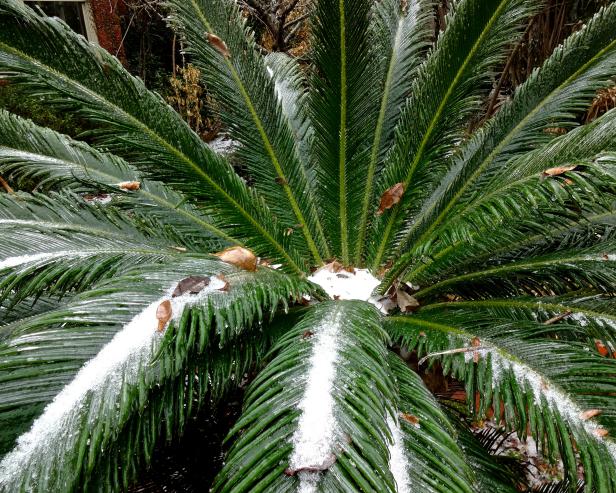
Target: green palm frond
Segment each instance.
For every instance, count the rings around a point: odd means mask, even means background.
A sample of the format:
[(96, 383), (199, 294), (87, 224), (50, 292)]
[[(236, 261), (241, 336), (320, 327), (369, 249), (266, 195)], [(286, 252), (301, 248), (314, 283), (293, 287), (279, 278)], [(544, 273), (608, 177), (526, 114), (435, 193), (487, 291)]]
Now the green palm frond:
[[(376, 310), (368, 304), (357, 302), (329, 302), (313, 307), (295, 327), (284, 335), (273, 348), (270, 362), (250, 386), (245, 397), (243, 414), (230, 433), (235, 440), (213, 491), (299, 491), (312, 485), (322, 491), (352, 491), (359, 490), (394, 491), (393, 478), (388, 466), (388, 447), (389, 433), (385, 419), (391, 408), (393, 382), (386, 369), (384, 337)], [(310, 396), (320, 396), (321, 400), (309, 400)]]
[(355, 252), (355, 262), (360, 265), (363, 259), (365, 240), (369, 219), (368, 215), (374, 204), (374, 179), (385, 155), (393, 141), (394, 129), (400, 116), (401, 109), (411, 90), (414, 77), (428, 47), (432, 32), (433, 13), (431, 1), (413, 0), (403, 7), (401, 3), (394, 0), (385, 0), (375, 4), (375, 12), (373, 24), (375, 49), (373, 56), (384, 64), (381, 70), (382, 86), (380, 96), (380, 107), (369, 158), (365, 189), (362, 201), (362, 208)]
[[(464, 454), (456, 440), (457, 431), (441, 409), (438, 403), (417, 374), (411, 371), (398, 357), (390, 355), (389, 362), (392, 372), (396, 377), (399, 391), (397, 426), (402, 436), (403, 448), (407, 456), (408, 465), (406, 491), (420, 491), (428, 493), (475, 492), (475, 479)], [(398, 490), (402, 490), (402, 485), (398, 485)]]
[(195, 65), (201, 69), (204, 81), (222, 106), (222, 118), (227, 125), (232, 138), (240, 142), (241, 146), (236, 153), (255, 181), (257, 189), (261, 191), (272, 209), (286, 228), (299, 229), (293, 240), (302, 237), (317, 264), (322, 262), (321, 256), (329, 257), (327, 244), (316, 208), (314, 190), (307, 171), (305, 156), (300, 156), (287, 116), (281, 107), (277, 90), (253, 39), (252, 33), (247, 30), (237, 4), (223, 0), (169, 0), (173, 12), (172, 21), (180, 30), (186, 39), (189, 51), (193, 56)]
[(413, 83), (412, 93), (405, 105), (397, 127), (396, 139), (384, 163), (377, 189), (380, 194), (396, 183), (402, 183), (405, 191), (403, 200), (381, 216), (375, 223), (373, 234), (378, 240), (370, 254), (371, 264), (374, 270), (378, 269), (401, 226), (410, 204), (414, 209), (435, 189), (446, 170), (441, 161), (453, 152), (464, 137), (464, 124), (479, 108), (481, 95), (486, 93), (491, 74), (505, 55), (508, 46), (520, 35), (525, 21), (537, 8), (538, 2), (525, 0), (511, 0), (489, 1), (477, 0), (456, 3), (454, 13), (448, 16), (447, 28), (440, 36)]
[[(615, 447), (611, 438), (605, 437), (601, 430), (614, 430), (615, 389), (612, 376), (616, 366), (616, 361), (590, 352), (587, 345), (566, 340), (568, 336), (584, 329), (578, 325), (559, 324), (547, 325), (534, 321), (512, 320), (496, 318), (476, 307), (458, 308), (435, 308), (411, 317), (390, 317), (384, 325), (393, 340), (410, 349), (416, 348), (431, 361), (439, 360), (445, 372), (464, 382), (468, 395), (480, 397), (480, 416), (491, 405), (496, 416), (504, 415), (504, 423), (523, 437), (528, 427), (545, 456), (562, 458), (567, 478), (575, 484), (577, 480), (577, 462), (574, 449), (578, 451), (584, 467), (586, 483), (595, 487), (597, 491), (613, 491), (616, 466)], [(584, 412), (592, 410), (601, 415), (594, 418), (584, 418)], [(469, 399), (471, 411), (475, 412), (473, 399)]]
[(117, 59), (101, 48), (90, 44), (70, 31), (67, 26), (52, 18), (40, 17), (17, 0), (3, 0), (0, 6), (0, 74), (33, 96), (42, 97), (48, 103), (73, 112), (97, 126), (89, 134), (103, 146), (124, 157), (148, 176), (178, 189), (191, 199), (207, 206), (207, 212), (236, 239), (243, 240), (258, 251), (266, 251), (295, 271), (302, 272), (304, 268), (303, 255), (289, 245), (289, 239), (261, 199), (250, 190), (222, 156), (215, 155), (159, 95), (147, 90), (140, 80), (128, 74)]
[[(121, 159), (113, 155), (102, 153), (81, 142), (40, 127), (4, 111), (0, 111), (0, 173), (18, 184), (23, 182), (38, 190), (46, 190), (60, 187), (78, 192), (107, 192), (115, 195), (115, 205), (138, 214), (152, 226), (153, 219), (157, 217), (156, 226), (149, 229), (162, 233), (171, 233), (170, 228), (175, 231), (174, 236), (183, 242), (180, 246), (191, 240), (208, 252), (219, 248), (224, 242), (235, 243), (226, 233), (215, 227), (204, 213), (187, 201), (185, 197), (159, 182), (143, 179), (141, 174)], [(120, 185), (137, 181), (139, 190), (124, 191)], [(209, 241), (203, 241), (209, 234), (213, 235)]]
[(376, 121), (376, 105), (377, 93), (374, 81), (378, 63), (371, 62), (370, 40), (368, 34), (372, 2), (368, 0), (320, 0), (315, 3), (311, 31), (313, 43), (311, 48), (312, 70), (310, 102), (310, 116), (315, 129), (312, 156), (319, 185), (318, 189), (324, 224), (331, 241), (334, 254), (340, 257), (344, 265), (350, 265), (353, 255), (353, 242), (361, 215), (361, 206), (369, 172), (364, 163), (369, 155), (369, 146)]
[(581, 30), (571, 36), (557, 49), (540, 69), (535, 71), (527, 81), (517, 89), (514, 96), (459, 152), (454, 154), (447, 176), (441, 181), (437, 190), (425, 202), (419, 212), (413, 215), (410, 228), (406, 228), (399, 246), (411, 248), (428, 240), (441, 225), (451, 219), (454, 206), (465, 199), (466, 194), (481, 193), (479, 177), (507, 172), (506, 163), (513, 157), (527, 151), (529, 146), (540, 144), (550, 137), (544, 130), (549, 127), (569, 128), (575, 124), (575, 115), (589, 105), (599, 88), (610, 85), (616, 65), (616, 33), (613, 28), (616, 21), (616, 4), (603, 9)]
[[(252, 339), (265, 338), (257, 322), (270, 319), (277, 308), (314, 291), (306, 284), (269, 269), (248, 273), (217, 261), (192, 259), (163, 266), (144, 267), (102, 284), (72, 300), (68, 305), (0, 327), (0, 352), (6, 373), (1, 392), (2, 442), (18, 435), (19, 427), (11, 426), (26, 413), (36, 416), (44, 405), (54, 399), (42, 412), (27, 435), (20, 438), (15, 449), (6, 455), (1, 463), (1, 488), (16, 491), (35, 488), (44, 491), (60, 491), (74, 488), (112, 491), (126, 487), (135, 474), (135, 465), (148, 460), (161, 430), (166, 429), (167, 437), (179, 432), (194, 408), (193, 399), (203, 402), (211, 385), (229, 385), (229, 381), (216, 375), (229, 366), (228, 357), (264, 354)], [(189, 275), (211, 275), (212, 280), (202, 293), (171, 298), (171, 294), (179, 280)], [(157, 334), (156, 309), (163, 299), (172, 300), (172, 319), (164, 334)], [(67, 426), (73, 431), (60, 449), (50, 450), (36, 436), (44, 430), (61, 437)], [(70, 358), (61, 348), (68, 340), (72, 349)], [(234, 367), (227, 375), (233, 379), (241, 378)], [(224, 273), (228, 286), (213, 277)], [(46, 370), (33, 377), (32, 372), (41, 365)], [(117, 453), (110, 455), (100, 453), (109, 447)], [(114, 467), (119, 461), (124, 465), (120, 471)], [(222, 388), (211, 390), (218, 396)]]

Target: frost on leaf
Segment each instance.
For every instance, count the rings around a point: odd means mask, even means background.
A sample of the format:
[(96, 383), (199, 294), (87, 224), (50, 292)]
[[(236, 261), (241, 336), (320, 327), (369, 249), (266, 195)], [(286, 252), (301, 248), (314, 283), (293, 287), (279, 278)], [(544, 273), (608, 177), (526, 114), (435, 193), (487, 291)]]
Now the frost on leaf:
[(158, 307), (156, 311), (156, 317), (158, 320), (158, 330), (159, 332), (163, 331), (166, 325), (171, 318), (172, 314), (172, 306), (170, 300), (164, 300)]
[(379, 208), (377, 212), (377, 216), (383, 214), (385, 210), (387, 210), (394, 206), (395, 204), (399, 203), (404, 193), (404, 185), (401, 183), (397, 183), (385, 191), (381, 197)]
[(206, 38), (211, 45), (220, 53), (226, 58), (229, 58), (231, 54), (225, 42), (219, 37), (215, 35), (210, 33), (206, 33)]
[(179, 282), (172, 295), (172, 297), (176, 297), (181, 296), (187, 293), (190, 294), (197, 294), (201, 292), (210, 282), (210, 278), (205, 276), (189, 276)]
[(135, 191), (139, 190), (141, 185), (139, 181), (129, 181), (125, 182), (118, 183), (118, 187), (123, 190), (130, 191)]
[(248, 271), (255, 271), (257, 266), (257, 257), (249, 250), (239, 246), (231, 247), (214, 255), (218, 257), (224, 262), (231, 264), (241, 269)]

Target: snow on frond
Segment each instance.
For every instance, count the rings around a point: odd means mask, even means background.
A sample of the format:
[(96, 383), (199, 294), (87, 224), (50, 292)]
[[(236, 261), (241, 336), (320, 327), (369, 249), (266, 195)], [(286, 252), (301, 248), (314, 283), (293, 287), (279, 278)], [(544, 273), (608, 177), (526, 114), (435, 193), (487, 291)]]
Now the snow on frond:
[(337, 314), (323, 321), (314, 331), (316, 339), (309, 362), (309, 366), (304, 394), (298, 405), (301, 412), (297, 428), (292, 438), (293, 450), (290, 460), (290, 469), (300, 472), (301, 491), (306, 493), (316, 490), (318, 475), (318, 470), (326, 468), (332, 461), (333, 454), (332, 445), (336, 440), (339, 430), (335, 414), (335, 401), (333, 395), (333, 389), (340, 348), (340, 333), (341, 315)]
[(51, 260), (64, 257), (78, 257), (83, 255), (79, 253), (67, 251), (59, 251), (57, 252), (50, 252), (18, 256), (9, 257), (1, 261), (0, 262), (0, 270), (20, 266), (29, 263)]
[(492, 378), (493, 386), (498, 385), (506, 371), (512, 372), (515, 378), (522, 386), (526, 385), (532, 392), (537, 405), (541, 406), (544, 399), (552, 410), (557, 412), (572, 426), (582, 429), (591, 437), (603, 444), (610, 452), (612, 458), (616, 463), (616, 445), (602, 438), (601, 433), (602, 427), (591, 419), (584, 419), (585, 410), (578, 406), (568, 393), (548, 382), (537, 372), (521, 362), (508, 360), (495, 350), (490, 352), (492, 364)]
[(397, 493), (411, 493), (409, 471), (410, 466), (405, 452), (402, 433), (398, 423), (390, 416), (387, 417), (387, 422), (392, 438), (392, 442), (388, 445), (390, 457), (389, 466), (397, 487)]
[[(179, 319), (184, 308), (200, 301), (210, 293), (224, 286), (224, 282), (216, 278), (212, 278), (210, 284), (195, 297), (188, 294), (174, 298), (170, 297), (177, 283), (161, 298), (150, 304), (128, 322), (97, 355), (82, 367), (71, 382), (62, 389), (34, 422), (29, 431), (20, 436), (14, 449), (6, 455), (0, 463), (0, 491), (13, 491), (12, 486), (14, 481), (19, 481), (27, 467), (37, 461), (48, 460), (49, 450), (62, 446), (67, 452), (73, 448), (80, 434), (67, 431), (79, 429), (84, 418), (91, 422), (97, 419), (88, 410), (115, 405), (124, 386), (137, 384), (140, 374), (151, 359), (161, 336), (158, 331), (157, 308), (164, 300), (169, 300), (172, 306), (173, 320)], [(65, 460), (63, 453), (54, 453), (52, 457), (57, 457), (60, 461)], [(36, 484), (38, 478), (30, 477), (30, 484)], [(66, 483), (70, 483), (70, 478), (65, 478)]]

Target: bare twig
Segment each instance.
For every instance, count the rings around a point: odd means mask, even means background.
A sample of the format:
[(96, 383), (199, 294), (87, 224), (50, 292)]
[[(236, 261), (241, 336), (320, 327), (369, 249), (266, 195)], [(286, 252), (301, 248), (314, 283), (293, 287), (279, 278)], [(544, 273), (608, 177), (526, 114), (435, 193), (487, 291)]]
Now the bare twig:
[(14, 191), (6, 181), (0, 175), (0, 184), (4, 189), (7, 193), (13, 194), (14, 192)]

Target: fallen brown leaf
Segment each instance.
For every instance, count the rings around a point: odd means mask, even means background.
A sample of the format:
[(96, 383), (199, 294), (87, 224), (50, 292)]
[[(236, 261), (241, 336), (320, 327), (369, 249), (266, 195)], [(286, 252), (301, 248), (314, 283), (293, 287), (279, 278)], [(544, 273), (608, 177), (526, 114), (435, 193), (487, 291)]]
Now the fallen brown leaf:
[(572, 314), (573, 312), (569, 310), (555, 316), (544, 322), (543, 321), (543, 325), (550, 325), (560, 321)]
[(139, 190), (141, 185), (139, 181), (130, 181), (126, 182), (122, 182), (117, 185), (121, 189), (129, 191), (135, 191)]
[(225, 42), (219, 37), (215, 35), (210, 33), (206, 33), (206, 37), (209, 43), (220, 53), (226, 58), (230, 58), (231, 54)]
[(302, 338), (305, 339), (312, 337), (315, 334), (312, 331), (308, 330), (307, 330), (302, 334)]
[(255, 271), (257, 266), (257, 257), (249, 250), (244, 247), (234, 246), (215, 254), (217, 256), (224, 262), (234, 265), (239, 268), (248, 271)]
[(394, 206), (395, 204), (399, 203), (404, 193), (404, 187), (403, 183), (397, 183), (385, 191), (381, 197), (380, 202), (379, 208), (377, 212), (377, 216), (383, 214), (385, 210), (387, 210)]
[(406, 413), (402, 413), (401, 412), (400, 417), (412, 425), (416, 427), (420, 427), (419, 426), (420, 421), (419, 418), (411, 414)]
[(400, 310), (405, 313), (409, 312), (413, 312), (417, 310), (420, 306), (419, 302), (416, 298), (401, 289), (397, 289), (396, 296), (397, 304)]
[(544, 170), (541, 174), (541, 178), (544, 179), (550, 177), (562, 175), (562, 174), (576, 169), (578, 167), (575, 165), (570, 165), (568, 166), (562, 166), (551, 168)]
[(600, 355), (604, 357), (609, 356), (610, 352), (608, 348), (603, 342), (599, 340), (595, 340), (595, 345)]
[(181, 296), (187, 293), (192, 294), (197, 294), (203, 290), (210, 282), (210, 278), (205, 276), (189, 276), (179, 282), (172, 295), (172, 297), (176, 297)]
[(345, 268), (344, 267), (340, 262), (334, 260), (334, 261), (331, 262), (325, 265), (324, 268), (333, 273), (338, 273)]
[(598, 437), (602, 438), (608, 436), (609, 433), (607, 429), (603, 428), (597, 428), (593, 430), (593, 434)]
[(578, 416), (583, 420), (586, 421), (595, 417), (601, 414), (602, 412), (601, 410), (597, 409), (592, 409), (584, 411)]
[(170, 319), (172, 315), (172, 306), (170, 300), (165, 300), (157, 307), (156, 316), (158, 320), (158, 331), (162, 332)]

